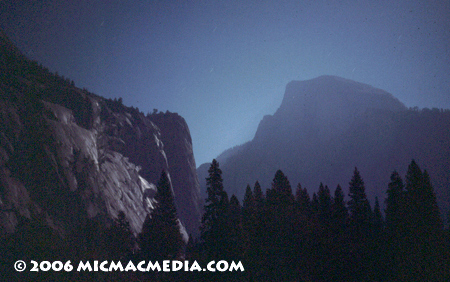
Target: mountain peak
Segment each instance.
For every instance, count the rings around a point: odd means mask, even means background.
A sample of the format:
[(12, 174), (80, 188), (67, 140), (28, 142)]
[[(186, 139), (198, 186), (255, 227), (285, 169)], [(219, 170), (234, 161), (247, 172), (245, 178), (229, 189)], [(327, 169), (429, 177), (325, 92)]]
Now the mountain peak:
[[(300, 183), (302, 187), (307, 187), (310, 193), (317, 191), (318, 184), (322, 182), (330, 187), (336, 187), (339, 183), (344, 190), (355, 166), (363, 173), (369, 198), (382, 197), (388, 184), (388, 174), (414, 159), (418, 160), (435, 173), (433, 177), (439, 203), (444, 210), (448, 210), (449, 197), (445, 190), (449, 182), (448, 158), (449, 154), (449, 130), (448, 126), (450, 118), (448, 111), (427, 111), (421, 112), (407, 109), (401, 102), (388, 92), (366, 84), (339, 77), (327, 75), (304, 81), (291, 81), (286, 87), (283, 101), (275, 114), (264, 116), (260, 123), (253, 139), (238, 150), (233, 150), (221, 163), (225, 189), (228, 194), (235, 194), (243, 198), (246, 185), (258, 181), (262, 187), (270, 187), (274, 172), (281, 169), (293, 185)], [(203, 175), (207, 175), (207, 169), (203, 168)]]
[(376, 110), (396, 112), (406, 110), (406, 106), (391, 94), (383, 90), (370, 85), (331, 75), (324, 75), (313, 79), (301, 81), (292, 81), (287, 84), (283, 100), (279, 108), (273, 116), (267, 116), (261, 121), (255, 134), (255, 140), (267, 139), (275, 131), (281, 136), (290, 132), (298, 138), (306, 138), (313, 143), (319, 140), (327, 140), (351, 127), (354, 120), (369, 110)]
[(384, 109), (395, 111), (404, 110), (407, 108), (403, 104), (391, 94), (383, 90), (370, 85), (336, 76), (328, 75), (324, 75), (313, 79), (301, 81), (292, 81), (287, 84), (284, 98), (279, 110), (284, 111), (284, 110), (291, 111), (305, 110), (320, 104), (322, 109), (327, 111), (332, 110), (342, 110), (343, 106), (348, 105), (357, 107), (360, 111), (364, 111), (369, 108)]

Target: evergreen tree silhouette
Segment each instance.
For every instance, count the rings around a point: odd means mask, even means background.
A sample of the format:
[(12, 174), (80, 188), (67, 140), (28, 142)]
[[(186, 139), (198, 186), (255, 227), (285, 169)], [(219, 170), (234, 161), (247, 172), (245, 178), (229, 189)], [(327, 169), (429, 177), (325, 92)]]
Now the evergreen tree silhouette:
[(349, 195), (350, 199), (348, 203), (348, 206), (350, 214), (350, 223), (356, 236), (364, 236), (369, 232), (370, 222), (371, 209), (365, 191), (365, 187), (363, 179), (361, 177), (359, 172), (356, 167), (355, 167), (353, 176), (349, 184)]
[(319, 212), (319, 201), (316, 193), (314, 192), (312, 196), (311, 203), (311, 209), (314, 216), (317, 217)]
[(292, 189), (288, 179), (281, 170), (278, 170), (275, 175), (273, 180), (272, 187), (273, 190), (277, 192), (273, 195), (275, 195), (280, 198), (281, 201), (288, 203), (293, 203), (294, 197), (293, 199)]
[(311, 260), (312, 252), (311, 247), (313, 238), (316, 236), (312, 234), (317, 230), (316, 226), (312, 224), (312, 214), (310, 197), (306, 188), (302, 188), (300, 182), (297, 186), (296, 192), (294, 209), (295, 209), (293, 221), (294, 233), (294, 254), (296, 262), (296, 273), (300, 275), (309, 275), (309, 270), (314, 267), (314, 266)]
[(308, 219), (311, 217), (311, 203), (310, 198), (308, 192), (306, 188), (302, 188), (301, 184), (298, 184), (295, 198), (297, 207), (299, 214), (299, 216), (304, 217)]
[(400, 229), (400, 225), (404, 219), (403, 217), (404, 213), (404, 208), (405, 194), (403, 181), (397, 171), (394, 171), (390, 177), (390, 182), (388, 185), (387, 193), (387, 197), (385, 201), (386, 205), (385, 213), (386, 221), (386, 225), (387, 231), (390, 237), (394, 236), (399, 237), (402, 232)]
[(378, 281), (385, 281), (388, 276), (387, 270), (390, 268), (386, 262), (385, 251), (383, 247), (386, 243), (384, 233), (384, 223), (378, 199), (376, 196), (372, 216), (372, 233), (370, 237), (369, 245), (370, 251), (370, 267), (368, 276), (371, 280)]
[(229, 250), (228, 258), (235, 261), (238, 261), (242, 259), (243, 245), (242, 222), (242, 209), (240, 205), (239, 201), (234, 194), (230, 197), (229, 212), (229, 246), (228, 250)]
[(260, 280), (265, 276), (266, 266), (266, 260), (267, 256), (265, 252), (267, 248), (266, 240), (267, 238), (265, 230), (266, 230), (266, 222), (265, 197), (258, 181), (256, 181), (253, 190), (253, 217), (250, 213), (251, 205), (251, 199), (248, 195), (244, 201), (243, 211), (246, 218), (244, 227), (248, 242), (244, 251), (244, 261), (248, 267), (246, 267), (246, 274), (249, 281), (256, 278)]
[(191, 234), (189, 234), (188, 241), (186, 245), (186, 257), (185, 255), (186, 260), (191, 261), (193, 261), (199, 258), (200, 254), (199, 253), (200, 250), (198, 242)]
[(208, 259), (211, 260), (223, 259), (227, 252), (228, 232), (229, 234), (228, 217), (229, 203), (227, 194), (223, 188), (222, 172), (217, 161), (214, 158), (208, 172), (210, 177), (206, 178), (207, 184), (207, 196), (205, 206), (204, 205), (205, 211), (202, 217), (202, 221), (200, 229), (201, 233), (200, 237), (203, 245), (204, 250)]
[(401, 274), (409, 280), (416, 280), (443, 281), (444, 276), (448, 276), (448, 260), (444, 259), (445, 250), (442, 229), (442, 224), (433, 188), (427, 171), (422, 172), (420, 168), (413, 159), (409, 165), (405, 180), (406, 199), (405, 204), (405, 243), (402, 248), (403, 260), (400, 266)]
[(328, 186), (324, 186), (321, 182), (320, 184), (317, 196), (318, 196), (318, 204), (319, 212), (318, 216), (321, 224), (323, 228), (328, 230), (330, 229), (331, 209), (331, 197), (330, 192)]
[(295, 255), (294, 246), (295, 246), (294, 225), (294, 198), (290, 184), (288, 179), (280, 169), (276, 173), (272, 183), (272, 188), (267, 190), (266, 197), (266, 229), (267, 255), (267, 262), (271, 262), (273, 265), (267, 267), (272, 267), (276, 266), (281, 279), (292, 279), (295, 267), (292, 263)]
[(252, 190), (250, 186), (251, 185), (247, 185), (242, 207), (242, 220), (243, 226), (246, 231), (250, 231), (251, 228), (252, 230), (252, 226), (255, 221), (256, 211), (256, 206), (255, 201)]
[(382, 231), (384, 223), (383, 220), (381, 212), (380, 205), (378, 199), (378, 197), (375, 197), (375, 201), (373, 213), (373, 223), (372, 221), (373, 228), (373, 232), (375, 236), (378, 236)]
[(117, 217), (110, 228), (106, 230), (106, 238), (108, 242), (109, 246), (114, 246), (108, 249), (109, 252), (108, 257), (110, 259), (123, 259), (131, 255), (135, 244), (135, 238), (125, 214), (123, 211), (120, 211)]
[(332, 212), (332, 220), (334, 229), (336, 229), (338, 233), (339, 232), (343, 232), (346, 226), (346, 224), (348, 220), (348, 211), (345, 203), (344, 196), (342, 189), (340, 185), (337, 185), (334, 195), (331, 208)]
[(256, 181), (254, 185), (253, 192), (253, 197), (254, 197), (256, 213), (258, 214), (262, 214), (264, 206), (265, 198), (260, 185), (258, 181)]
[(329, 265), (330, 270), (328, 279), (331, 281), (346, 281), (350, 280), (350, 274), (348, 270), (348, 263), (349, 265), (351, 255), (349, 251), (348, 224), (348, 212), (344, 198), (344, 194), (340, 185), (337, 185), (332, 199), (331, 208), (331, 222), (330, 227), (331, 233), (328, 239), (331, 243), (329, 245), (330, 253), (328, 258), (325, 258)]
[(140, 236), (141, 249), (144, 255), (149, 259), (159, 260), (174, 259), (179, 256), (184, 243), (181, 236), (175, 204), (169, 179), (166, 172), (163, 171), (159, 180), (155, 197), (156, 202), (154, 210), (146, 217)]
[(256, 215), (256, 206), (255, 201), (251, 187), (247, 185), (242, 207), (242, 229), (243, 235), (242, 233), (243, 247), (244, 256), (248, 262), (249, 260), (249, 251), (251, 248), (251, 246), (254, 242), (255, 231)]
[(365, 187), (364, 182), (357, 168), (355, 167), (352, 179), (349, 184), (349, 195), (350, 199), (348, 203), (349, 213), (349, 226), (350, 230), (349, 243), (350, 252), (352, 255), (350, 262), (349, 262), (352, 279), (360, 281), (367, 279), (367, 275), (370, 269), (370, 264), (369, 260), (370, 252), (370, 243), (369, 239), (371, 223), (371, 208), (365, 193)]
[(402, 252), (405, 247), (405, 240), (404, 240), (406, 232), (405, 227), (405, 194), (403, 180), (396, 170), (391, 174), (387, 192), (387, 197), (385, 201), (386, 206), (385, 213), (386, 228), (385, 230), (386, 234), (385, 251), (387, 258), (387, 277), (395, 281), (400, 280), (401, 274), (400, 264), (404, 261)]

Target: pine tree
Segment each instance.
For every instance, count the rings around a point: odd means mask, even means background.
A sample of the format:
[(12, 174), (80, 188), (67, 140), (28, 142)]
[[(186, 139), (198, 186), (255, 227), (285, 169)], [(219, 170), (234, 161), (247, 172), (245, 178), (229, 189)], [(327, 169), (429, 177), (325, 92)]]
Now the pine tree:
[(175, 204), (169, 179), (165, 171), (163, 171), (159, 180), (155, 197), (156, 202), (155, 207), (151, 213), (145, 219), (140, 238), (141, 248), (144, 254), (150, 258), (157, 260), (174, 259), (178, 257), (184, 244), (181, 236)]
[(424, 233), (435, 232), (442, 229), (442, 223), (439, 212), (433, 187), (432, 187), (430, 178), (427, 171), (422, 172), (416, 162), (413, 159), (410, 165), (409, 165), (406, 177), (406, 195), (407, 205), (406, 207), (408, 215), (407, 216), (409, 227), (413, 230), (424, 232)]
[[(334, 261), (332, 258), (332, 253), (334, 249), (333, 242), (334, 237), (332, 233), (331, 222), (331, 195), (328, 187), (320, 183), (317, 195), (317, 211), (316, 215), (317, 221), (314, 232), (314, 236), (313, 240), (314, 244), (314, 248), (312, 249), (313, 259), (316, 262), (315, 269), (321, 269), (322, 275), (325, 277), (330, 277), (331, 273), (330, 272), (334, 267)], [(319, 273), (315, 274), (319, 276)]]
[(135, 238), (125, 214), (123, 211), (120, 211), (117, 218), (112, 225), (106, 232), (106, 236), (108, 239), (108, 244), (115, 247), (109, 249), (110, 251), (109, 256), (116, 259), (120, 259), (130, 255), (131, 254), (135, 244)]
[(432, 186), (430, 177), (426, 169), (425, 171), (424, 169), (423, 176), (422, 200), (423, 204), (422, 207), (423, 215), (424, 219), (423, 220), (425, 227), (429, 228), (429, 232), (435, 232), (440, 233), (443, 228), (443, 224), (440, 215), (440, 213), (433, 187)]
[(295, 199), (296, 201), (298, 211), (300, 216), (306, 218), (306, 219), (310, 219), (311, 215), (311, 201), (308, 192), (306, 188), (302, 188), (301, 184), (299, 183), (297, 187)]
[(425, 256), (430, 258), (427, 262), (426, 266), (430, 266), (430, 272), (434, 272), (432, 276), (439, 280), (450, 280), (450, 266), (449, 247), (446, 243), (443, 223), (440, 214), (439, 208), (437, 204), (436, 198), (429, 174), (425, 169), (423, 174), (424, 180), (424, 200), (425, 204), (423, 209), (425, 218), (424, 222), (429, 222), (426, 226), (427, 230), (425, 233), (427, 234), (425, 242), (429, 244), (428, 248), (425, 252)]
[(345, 228), (348, 218), (348, 212), (347, 208), (345, 204), (344, 195), (342, 189), (340, 185), (337, 185), (334, 195), (331, 210), (332, 208), (332, 220), (334, 228), (338, 230), (338, 232), (342, 232)]
[(313, 216), (317, 217), (319, 212), (319, 201), (316, 193), (314, 192), (312, 196), (311, 204), (311, 208), (313, 215)]
[(340, 185), (337, 185), (332, 199), (331, 210), (331, 230), (332, 234), (330, 239), (331, 243), (329, 248), (330, 250), (330, 257), (325, 259), (330, 263), (330, 281), (348, 281), (349, 275), (348, 267), (349, 261), (349, 245), (347, 232), (348, 212), (344, 198), (344, 194)]
[(378, 197), (375, 197), (375, 201), (373, 213), (373, 223), (372, 221), (374, 235), (376, 236), (380, 234), (383, 228), (383, 220), (382, 216), (378, 199)]
[(207, 183), (207, 197), (205, 207), (205, 211), (202, 217), (202, 223), (200, 228), (201, 234), (201, 238), (206, 254), (209, 259), (223, 259), (224, 254), (226, 253), (228, 231), (228, 211), (229, 207), (228, 196), (223, 187), (222, 172), (219, 167), (219, 163), (214, 159), (208, 171), (209, 175), (206, 179)]
[(265, 199), (265, 197), (263, 193), (260, 185), (258, 181), (256, 181), (253, 190), (253, 197), (254, 197), (256, 213), (262, 213)]
[(317, 196), (318, 196), (319, 212), (319, 219), (324, 228), (328, 230), (329, 228), (330, 221), (331, 217), (331, 197), (330, 192), (328, 186), (324, 186), (321, 182), (320, 184)]
[(394, 236), (398, 237), (401, 232), (400, 225), (404, 219), (403, 217), (404, 209), (404, 202), (405, 198), (404, 185), (402, 179), (396, 170), (391, 174), (390, 181), (388, 185), (387, 193), (385, 214), (386, 216), (386, 226), (389, 236)]
[(254, 199), (252, 190), (250, 186), (251, 185), (247, 185), (242, 208), (242, 220), (243, 238), (244, 252), (247, 253), (254, 238), (256, 215), (255, 199)]
[(280, 169), (276, 173), (272, 183), (272, 188), (267, 190), (266, 197), (266, 230), (267, 235), (266, 239), (268, 243), (268, 262), (272, 262), (280, 268), (281, 279), (292, 279), (293, 269), (295, 266), (291, 263), (295, 254), (294, 249), (295, 244), (294, 223), (294, 198), (290, 184), (288, 179)]
[(370, 234), (371, 212), (371, 208), (366, 196), (364, 182), (355, 166), (354, 174), (349, 184), (349, 195), (350, 199), (348, 203), (349, 213), (350, 243), (349, 247), (352, 254), (351, 261), (349, 262), (351, 275), (352, 279), (359, 281), (366, 279), (369, 272), (370, 265), (368, 259), (370, 252), (370, 242), (368, 236)]
[(270, 204), (275, 204), (276, 208), (278, 209), (291, 208), (294, 202), (294, 197), (292, 193), (292, 189), (288, 179), (280, 169), (276, 173), (274, 178), (272, 182), (272, 188), (267, 190), (266, 200)]
[(188, 241), (186, 245), (186, 249), (185, 254), (186, 252), (185, 259), (189, 261), (193, 261), (199, 259), (200, 255), (200, 245), (197, 239), (195, 238), (190, 234), (188, 238)]
[(402, 274), (409, 279), (417, 279), (435, 281), (442, 281), (443, 277), (449, 273), (445, 273), (448, 269), (446, 262), (443, 258), (445, 254), (442, 225), (434, 191), (427, 171), (422, 172), (416, 162), (413, 159), (408, 168), (406, 176), (406, 186), (405, 218), (406, 220), (405, 245), (403, 249), (404, 257), (404, 261), (401, 266)]
[(229, 212), (229, 219), (228, 217), (229, 223), (229, 254), (227, 257), (233, 260), (242, 260), (243, 244), (242, 224), (242, 220), (241, 207), (239, 201), (234, 194), (230, 197)]
[[(258, 181), (256, 181), (253, 190), (254, 212), (253, 221), (246, 224), (247, 244), (245, 252), (244, 261), (247, 266), (246, 268), (246, 272), (249, 277), (256, 277), (260, 278), (264, 277), (266, 266), (265, 267), (266, 259), (266, 241), (267, 237), (266, 230), (266, 222), (265, 197)], [(246, 206), (247, 212), (250, 208), (250, 201), (246, 200), (244, 204)]]
[(354, 174), (349, 184), (349, 195), (350, 199), (348, 203), (349, 210), (350, 214), (350, 223), (354, 231), (356, 236), (363, 236), (368, 234), (370, 225), (370, 221), (371, 209), (365, 193), (365, 187), (363, 179), (361, 177), (359, 172), (355, 166)]
[(251, 185), (247, 185), (246, 190), (244, 197), (242, 209), (242, 218), (244, 227), (249, 226), (254, 222), (255, 218), (255, 201), (252, 190), (250, 186)]
[(309, 247), (313, 231), (316, 230), (315, 226), (312, 226), (311, 222), (311, 218), (312, 214), (311, 207), (310, 198), (306, 188), (302, 188), (300, 182), (297, 186), (295, 200), (295, 209), (293, 221), (294, 233), (295, 251), (294, 255), (297, 266), (297, 271), (305, 272), (307, 268), (311, 266), (311, 262), (308, 257), (311, 255), (311, 251)]
[(387, 272), (389, 268), (389, 264), (386, 262), (385, 249), (383, 248), (386, 242), (383, 230), (384, 223), (379, 204), (378, 197), (375, 197), (375, 202), (373, 211), (372, 216), (372, 232), (369, 243), (370, 242), (369, 246), (370, 250), (370, 267), (368, 275), (372, 281), (386, 281), (389, 276)]
[(408, 245), (405, 239), (406, 237), (406, 205), (405, 207), (406, 199), (403, 180), (396, 170), (390, 175), (390, 181), (388, 185), (387, 193), (385, 214), (386, 222), (386, 235), (385, 252), (387, 255), (387, 276), (391, 280), (396, 281), (401, 279), (402, 272), (405, 272), (402, 266), (406, 260), (405, 250), (409, 249)]
[(275, 175), (272, 185), (272, 189), (276, 191), (277, 196), (280, 197), (281, 202), (282, 201), (286, 201), (288, 203), (292, 203), (294, 199), (293, 197), (292, 190), (291, 186), (288, 179), (281, 170), (278, 170)]

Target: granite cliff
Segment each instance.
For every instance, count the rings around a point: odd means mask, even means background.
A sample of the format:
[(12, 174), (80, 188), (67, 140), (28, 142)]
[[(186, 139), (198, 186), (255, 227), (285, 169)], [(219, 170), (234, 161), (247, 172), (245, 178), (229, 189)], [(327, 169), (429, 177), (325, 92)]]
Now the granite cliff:
[(38, 215), (62, 235), (89, 219), (95, 219), (106, 224), (117, 217), (119, 212), (124, 212), (134, 234), (140, 233), (146, 214), (151, 211), (158, 181), (162, 170), (167, 171), (170, 177), (180, 221), (189, 233), (197, 233), (200, 217), (200, 193), (189, 130), (185, 120), (177, 114), (167, 112), (154, 115), (145, 115), (135, 108), (124, 106), (121, 100), (109, 100), (74, 86), (73, 81), (49, 72), (46, 68), (24, 57), (2, 32), (0, 36), (0, 224), (2, 232), (13, 233), (20, 217), (30, 218)]

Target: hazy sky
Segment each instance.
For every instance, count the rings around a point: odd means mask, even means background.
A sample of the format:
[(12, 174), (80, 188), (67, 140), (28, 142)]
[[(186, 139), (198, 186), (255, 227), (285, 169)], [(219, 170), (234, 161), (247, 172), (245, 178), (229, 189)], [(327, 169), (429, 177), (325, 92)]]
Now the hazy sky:
[(229, 1), (165, 1), (73, 0), (23, 1), (1, 0), (0, 5), (0, 26), (22, 52), (58, 73), (75, 81), (76, 85), (107, 98), (122, 97), (125, 105), (137, 107), (145, 113), (157, 110), (176, 112), (185, 118), (190, 128), (197, 165), (210, 161), (224, 150), (252, 139), (258, 124), (264, 115), (274, 113), (281, 103), (285, 86), (289, 81), (310, 79), (325, 74), (336, 75), (366, 83), (390, 92), (408, 106), (450, 108), (450, 1)]

